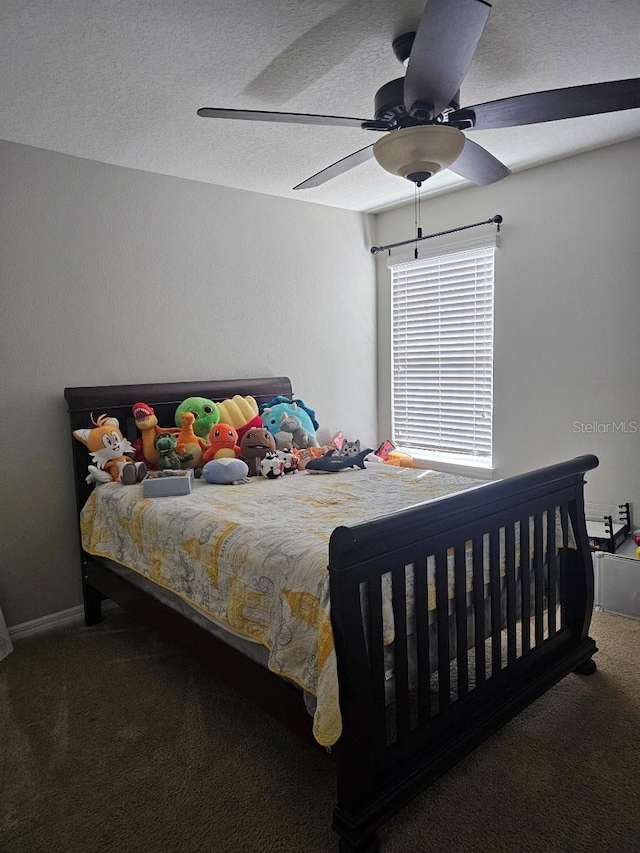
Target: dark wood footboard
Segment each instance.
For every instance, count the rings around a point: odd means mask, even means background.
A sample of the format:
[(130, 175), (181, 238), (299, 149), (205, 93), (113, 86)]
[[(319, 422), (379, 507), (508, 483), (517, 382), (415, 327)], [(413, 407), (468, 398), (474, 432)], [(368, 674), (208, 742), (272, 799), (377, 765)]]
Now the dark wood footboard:
[[(376, 851), (376, 830), (390, 816), (497, 729), (571, 671), (593, 671), (592, 656), (597, 650), (588, 633), (593, 603), (593, 573), (584, 517), (583, 494), (584, 473), (599, 463), (595, 456), (583, 457), (409, 509), (356, 527), (336, 529), (330, 541), (330, 564), (332, 617), (338, 663), (343, 734), (335, 749), (338, 769), (338, 800), (333, 819), (342, 851)], [(392, 645), (393, 694), (389, 696), (389, 661), (384, 644)]]

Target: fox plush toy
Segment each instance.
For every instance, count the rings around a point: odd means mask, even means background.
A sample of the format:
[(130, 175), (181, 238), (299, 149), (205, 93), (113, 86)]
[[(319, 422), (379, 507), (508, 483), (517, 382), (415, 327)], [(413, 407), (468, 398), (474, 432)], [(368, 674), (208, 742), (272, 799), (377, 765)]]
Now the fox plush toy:
[(88, 466), (89, 473), (86, 479), (87, 483), (116, 481), (127, 485), (131, 485), (143, 479), (147, 472), (146, 465), (142, 462), (133, 462), (131, 457), (124, 454), (134, 453), (134, 447), (120, 432), (118, 419), (102, 414), (96, 420), (91, 416), (93, 428), (74, 430), (73, 436), (86, 446), (90, 453), (93, 464)]

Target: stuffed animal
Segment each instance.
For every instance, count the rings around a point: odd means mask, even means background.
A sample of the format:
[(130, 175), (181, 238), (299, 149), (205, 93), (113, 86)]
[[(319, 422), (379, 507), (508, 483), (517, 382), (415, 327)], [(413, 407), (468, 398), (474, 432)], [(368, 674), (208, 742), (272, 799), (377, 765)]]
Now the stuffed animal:
[(117, 419), (103, 414), (95, 420), (91, 417), (94, 428), (74, 430), (73, 436), (88, 448), (93, 464), (88, 466), (89, 473), (86, 478), (87, 483), (116, 481), (126, 485), (131, 485), (143, 479), (147, 472), (147, 466), (142, 462), (133, 462), (131, 456), (125, 455), (135, 451), (131, 442), (123, 436)]
[(298, 459), (290, 446), (282, 448), (278, 448), (277, 453), (278, 457), (283, 461), (283, 473), (286, 474), (294, 473), (298, 470), (299, 464)]
[(179, 454), (177, 451), (178, 439), (176, 435), (170, 433), (156, 436), (155, 442), (155, 446), (159, 456), (158, 466), (160, 470), (180, 470), (185, 463), (189, 462), (192, 458), (190, 454)]
[(220, 415), (218, 407), (214, 402), (206, 398), (200, 397), (190, 397), (183, 401), (176, 410), (175, 415), (175, 420), (176, 426), (180, 427), (182, 413), (189, 411), (193, 413), (195, 418), (193, 428), (196, 435), (205, 440), (213, 426), (220, 421)]
[(158, 469), (158, 453), (155, 447), (155, 439), (157, 435), (171, 433), (176, 434), (177, 430), (158, 427), (158, 420), (152, 407), (142, 401), (133, 405), (132, 410), (134, 421), (142, 437), (136, 441), (135, 457), (137, 461), (143, 461), (151, 469)]
[(212, 460), (205, 464), (200, 473), (203, 478), (209, 483), (222, 485), (227, 484), (236, 485), (249, 482), (248, 477), (248, 465), (243, 460), (235, 458), (224, 457), (224, 458)]
[(335, 455), (350, 456), (355, 456), (360, 453), (361, 449), (360, 440), (350, 441), (344, 440), (339, 450), (337, 450)]
[(240, 446), (241, 458), (247, 463), (249, 470), (249, 476), (257, 476), (259, 473), (260, 463), (267, 453), (276, 451), (276, 447), (275, 440), (267, 428), (253, 428), (244, 434)]
[(193, 427), (195, 420), (195, 415), (190, 411), (181, 413), (181, 419), (182, 425), (181, 430), (177, 437), (177, 443), (176, 452), (184, 457), (191, 457), (181, 465), (184, 468), (196, 468), (203, 464), (203, 455), (208, 446), (204, 440), (195, 434)]
[(266, 456), (260, 461), (259, 474), (269, 479), (276, 479), (284, 475), (284, 462), (279, 456), (277, 452), (267, 452)]
[(297, 417), (300, 421), (300, 425), (308, 434), (311, 443), (303, 446), (317, 446), (316, 433), (318, 426), (313, 410), (308, 409), (301, 400), (291, 400), (285, 397), (280, 396), (275, 398), (267, 405), (261, 409), (262, 425), (270, 431), (275, 436), (278, 431), (287, 431), (281, 424), (282, 415)]
[(353, 456), (336, 455), (334, 451), (330, 450), (324, 456), (310, 460), (305, 466), (305, 470), (311, 473), (335, 473), (358, 466), (363, 469), (365, 468), (365, 459), (367, 455), (373, 452), (373, 448), (368, 448)]
[(238, 443), (238, 435), (234, 427), (227, 423), (218, 422), (211, 430), (208, 437), (209, 445), (205, 450), (202, 456), (202, 463), (204, 464), (213, 459), (228, 457), (231, 458), (238, 458), (241, 452)]
[[(288, 444), (298, 448), (305, 448), (319, 446), (316, 437), (308, 432), (302, 425), (300, 418), (296, 415), (283, 412), (280, 417), (280, 429), (275, 435), (277, 445), (282, 446)], [(289, 442), (285, 440), (283, 445), (283, 436), (290, 436)]]

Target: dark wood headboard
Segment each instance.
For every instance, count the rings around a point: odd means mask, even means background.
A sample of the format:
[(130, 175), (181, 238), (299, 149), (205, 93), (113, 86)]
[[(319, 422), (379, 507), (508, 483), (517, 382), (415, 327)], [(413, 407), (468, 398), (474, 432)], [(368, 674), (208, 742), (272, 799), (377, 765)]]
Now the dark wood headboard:
[(85, 482), (90, 461), (86, 447), (72, 436), (73, 430), (91, 427), (91, 415), (107, 414), (118, 419), (121, 430), (132, 442), (140, 436), (132, 417), (132, 404), (142, 401), (153, 407), (160, 426), (167, 427), (174, 426), (175, 409), (188, 397), (199, 396), (218, 402), (237, 395), (254, 397), (259, 405), (268, 401), (277, 395), (292, 396), (292, 386), (288, 377), (263, 377), (250, 379), (198, 381), (79, 387), (67, 387), (63, 392), (68, 405), (70, 421), (69, 439), (72, 443), (76, 495), (79, 512), (94, 487)]

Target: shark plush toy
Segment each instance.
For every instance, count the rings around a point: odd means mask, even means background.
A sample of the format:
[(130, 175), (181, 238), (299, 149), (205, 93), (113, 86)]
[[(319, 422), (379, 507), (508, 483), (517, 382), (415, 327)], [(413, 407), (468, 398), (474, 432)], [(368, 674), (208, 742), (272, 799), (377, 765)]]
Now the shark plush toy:
[(306, 464), (305, 469), (311, 473), (336, 473), (347, 468), (356, 467), (365, 468), (365, 459), (367, 455), (373, 452), (372, 448), (368, 448), (353, 456), (338, 455), (332, 450), (328, 451), (325, 455), (311, 460)]

